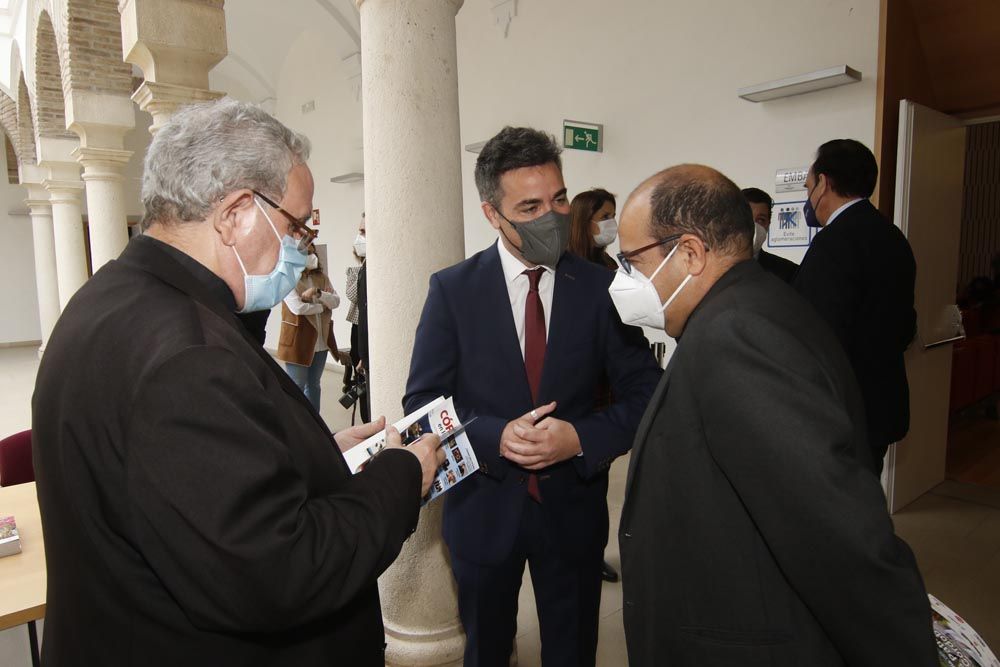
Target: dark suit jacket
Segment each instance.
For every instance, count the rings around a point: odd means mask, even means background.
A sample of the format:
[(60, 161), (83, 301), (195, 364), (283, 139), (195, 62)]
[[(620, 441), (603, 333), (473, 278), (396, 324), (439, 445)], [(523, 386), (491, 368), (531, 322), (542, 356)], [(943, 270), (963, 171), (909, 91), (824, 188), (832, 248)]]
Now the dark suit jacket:
[(910, 549), (894, 535), (881, 488), (870, 470), (863, 409), (849, 363), (827, 327), (794, 290), (747, 260), (724, 275), (694, 311), (640, 426), (632, 455), (620, 531), (625, 606), (624, 621), (631, 667), (658, 665), (712, 667), (885, 665), (932, 666), (937, 665), (928, 601)]
[(916, 333), (916, 314), (914, 308), (915, 260), (908, 242), (900, 230), (884, 217), (865, 199), (845, 209), (830, 225), (817, 234), (798, 271), (794, 285), (828, 323), (846, 351), (863, 393), (872, 447), (882, 447), (905, 437), (909, 426), (909, 393), (903, 354)]
[[(526, 471), (499, 456), (500, 436), (506, 424), (534, 408), (498, 251), (495, 245), (456, 265), (434, 274), (416, 336), (404, 406), (409, 412), (438, 396), (452, 396), (462, 422), (478, 417), (466, 430), (480, 464), (481, 472), (467, 479), (445, 495), (444, 536), (450, 548), (466, 560), (481, 564), (498, 564), (511, 553), (526, 496)], [(614, 459), (629, 450), (636, 426), (661, 373), (639, 328), (623, 326), (606, 291), (614, 274), (588, 261), (565, 252), (557, 266), (546, 353), (538, 403), (559, 402), (554, 416), (572, 423), (579, 434), (584, 455), (544, 469), (538, 476), (544, 509), (568, 558), (598, 559), (607, 539), (607, 471)], [(616, 402), (597, 412), (601, 377), (607, 373)]]
[(757, 260), (763, 269), (773, 274), (786, 283), (791, 284), (792, 283), (798, 269), (798, 265), (791, 261), (780, 256), (769, 253), (761, 249), (757, 256)]
[(416, 524), (420, 499), (420, 469), (415, 457), (397, 450), (353, 478), (322, 420), (291, 380), (246, 332), (232, 312), (232, 295), (223, 282), (189, 257), (149, 237), (139, 237), (77, 292), (57, 323), (40, 366), (33, 402), (34, 457), (48, 568), (48, 590), (43, 652), (45, 665), (382, 665), (384, 636), (375, 578), (391, 563)]
[(369, 368), (368, 327), (367, 282), (367, 260), (362, 265), (359, 272), (358, 277), (357, 293), (358, 297), (357, 303), (358, 311), (358, 352), (359, 360), (363, 361), (366, 372)]

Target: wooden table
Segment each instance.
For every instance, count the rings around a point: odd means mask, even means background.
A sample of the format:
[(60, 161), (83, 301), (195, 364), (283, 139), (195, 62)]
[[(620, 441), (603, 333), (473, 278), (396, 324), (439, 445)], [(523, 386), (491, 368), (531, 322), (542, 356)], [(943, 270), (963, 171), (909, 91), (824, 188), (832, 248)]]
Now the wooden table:
[(20, 554), (0, 558), (0, 631), (44, 618), (47, 580), (43, 538), (35, 482), (0, 488), (0, 516), (14, 515), (21, 542), (22, 550)]

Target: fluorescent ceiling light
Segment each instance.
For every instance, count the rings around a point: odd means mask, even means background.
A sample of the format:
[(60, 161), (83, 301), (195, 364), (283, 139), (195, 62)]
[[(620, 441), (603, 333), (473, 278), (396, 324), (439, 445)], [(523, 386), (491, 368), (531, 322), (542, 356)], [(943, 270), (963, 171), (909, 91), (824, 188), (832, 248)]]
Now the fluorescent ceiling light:
[(738, 96), (752, 102), (760, 102), (807, 93), (819, 90), (857, 82), (862, 79), (862, 73), (846, 65), (840, 65), (835, 67), (746, 87), (738, 90)]
[(364, 172), (350, 172), (348, 173), (333, 177), (329, 180), (333, 183), (343, 184), (348, 183), (362, 182), (364, 179)]

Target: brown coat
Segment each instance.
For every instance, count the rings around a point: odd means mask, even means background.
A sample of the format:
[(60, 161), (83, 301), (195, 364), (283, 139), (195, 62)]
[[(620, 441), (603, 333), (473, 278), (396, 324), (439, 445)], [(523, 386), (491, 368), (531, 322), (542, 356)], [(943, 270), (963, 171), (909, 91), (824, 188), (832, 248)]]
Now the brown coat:
[[(315, 329), (315, 316), (300, 316), (292, 313), (286, 304), (282, 301), (282, 318), (277, 355), (278, 359), (288, 363), (305, 366), (311, 365), (315, 354), (315, 347), (319, 332)], [(316, 272), (301, 278), (295, 289), (300, 295), (307, 289), (314, 286), (326, 292), (332, 292), (333, 288), (328, 278), (322, 273)], [(325, 332), (327, 345), (336, 360), (338, 348), (332, 326), (330, 309), (325, 309), (320, 316), (321, 327)]]

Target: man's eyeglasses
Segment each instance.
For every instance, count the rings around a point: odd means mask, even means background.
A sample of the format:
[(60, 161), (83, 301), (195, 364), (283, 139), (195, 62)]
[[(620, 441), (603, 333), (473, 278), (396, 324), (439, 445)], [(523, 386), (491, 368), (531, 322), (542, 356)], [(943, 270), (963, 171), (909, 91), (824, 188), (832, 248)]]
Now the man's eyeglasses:
[(313, 243), (318, 233), (308, 227), (308, 223), (318, 224), (319, 218), (319, 209), (315, 209), (308, 215), (301, 218), (297, 218), (269, 198), (256, 190), (252, 190), (253, 193), (270, 206), (283, 214), (288, 218), (290, 225), (290, 232), (292, 236), (298, 239), (297, 249), (301, 252), (306, 252)]
[(617, 252), (617, 258), (621, 267), (625, 270), (626, 274), (632, 274), (632, 269), (631, 258), (635, 257), (640, 254), (648, 250), (677, 240), (681, 238), (682, 234), (673, 234), (661, 240), (628, 252)]

